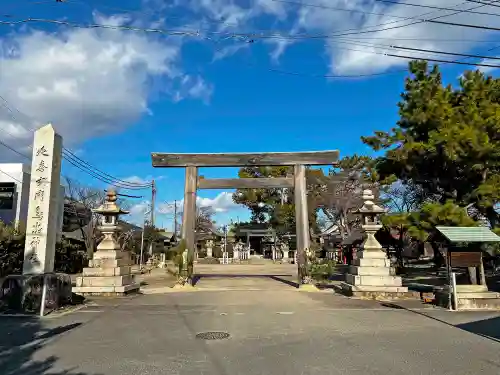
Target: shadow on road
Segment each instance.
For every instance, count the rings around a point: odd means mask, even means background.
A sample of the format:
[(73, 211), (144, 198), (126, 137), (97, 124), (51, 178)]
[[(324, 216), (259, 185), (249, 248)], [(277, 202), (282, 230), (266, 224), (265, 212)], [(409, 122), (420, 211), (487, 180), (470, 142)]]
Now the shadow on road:
[[(466, 323), (457, 324), (453, 324), (445, 320), (431, 316), (426, 313), (409, 309), (395, 303), (382, 302), (381, 306), (394, 309), (404, 310), (447, 325), (453, 327), (487, 338), (500, 343), (500, 316), (487, 319), (479, 320)], [(460, 312), (450, 312), (450, 314), (460, 314)]]
[(500, 342), (500, 317), (491, 318), (462, 324), (455, 325), (456, 327), (469, 332), (491, 339), (495, 341)]
[(0, 374), (5, 375), (87, 375), (80, 372), (73, 372), (75, 369), (67, 369), (63, 371), (52, 371), (58, 359), (56, 356), (51, 356), (41, 360), (35, 359), (34, 356), (37, 351), (57, 337), (80, 326), (81, 322), (58, 327), (51, 329), (43, 329), (41, 322), (38, 318), (11, 317), (0, 317)]

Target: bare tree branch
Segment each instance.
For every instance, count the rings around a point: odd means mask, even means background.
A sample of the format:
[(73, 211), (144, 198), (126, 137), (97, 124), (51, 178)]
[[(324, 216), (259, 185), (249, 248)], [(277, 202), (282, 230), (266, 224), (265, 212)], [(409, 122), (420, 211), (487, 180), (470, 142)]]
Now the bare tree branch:
[(341, 237), (346, 238), (351, 234), (352, 230), (358, 227), (360, 222), (359, 216), (352, 213), (363, 205), (362, 194), (363, 190), (369, 188), (378, 190), (376, 185), (367, 181), (360, 173), (356, 173), (356, 171), (345, 170), (338, 173), (332, 171), (329, 175), (322, 177), (318, 177), (317, 183), (321, 186), (316, 192), (316, 199), (317, 207), (319, 207), (330, 222), (337, 225), (339, 229)]
[(101, 190), (84, 186), (73, 180), (66, 178), (66, 204), (70, 214), (75, 215), (75, 219), (73, 222), (80, 231), (89, 257), (92, 257), (96, 245), (99, 240), (101, 235), (97, 230), (100, 215), (96, 214), (92, 210), (97, 208), (105, 201), (105, 193)]

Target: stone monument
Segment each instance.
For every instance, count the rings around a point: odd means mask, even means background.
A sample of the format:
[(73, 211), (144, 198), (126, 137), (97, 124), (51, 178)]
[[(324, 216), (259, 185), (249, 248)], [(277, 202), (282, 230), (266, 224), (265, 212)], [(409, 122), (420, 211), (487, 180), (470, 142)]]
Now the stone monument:
[(91, 295), (112, 296), (128, 294), (139, 290), (139, 284), (135, 282), (134, 275), (131, 274), (131, 260), (129, 252), (122, 250), (117, 240), (116, 234), (119, 228), (118, 223), (118, 218), (120, 214), (126, 214), (129, 212), (123, 210), (116, 204), (117, 196), (115, 190), (109, 189), (107, 192), (106, 203), (93, 211), (102, 215), (102, 219), (101, 226), (98, 228), (104, 236), (103, 240), (99, 243), (88, 268), (83, 268), (83, 277), (77, 277), (76, 283), (76, 287), (73, 288), (73, 292), (81, 295)]
[(53, 272), (54, 268), (55, 249), (59, 228), (57, 228), (61, 195), (60, 194), (60, 181), (62, 146), (62, 137), (56, 133), (52, 125), (48, 124), (35, 132), (33, 148), (31, 176), (25, 246), (23, 268), (23, 274), (40, 274)]
[(354, 296), (373, 298), (391, 298), (404, 297), (408, 292), (408, 288), (402, 286), (402, 281), (401, 277), (395, 275), (395, 270), (391, 266), (390, 262), (380, 243), (376, 240), (375, 235), (382, 226), (379, 220), (380, 214), (385, 213), (385, 210), (374, 203), (374, 196), (371, 190), (363, 190), (363, 196), (364, 204), (356, 213), (362, 215), (362, 227), (365, 237), (365, 239), (357, 256), (349, 270), (349, 274), (346, 275), (346, 282), (341, 284), (343, 290), (346, 294)]

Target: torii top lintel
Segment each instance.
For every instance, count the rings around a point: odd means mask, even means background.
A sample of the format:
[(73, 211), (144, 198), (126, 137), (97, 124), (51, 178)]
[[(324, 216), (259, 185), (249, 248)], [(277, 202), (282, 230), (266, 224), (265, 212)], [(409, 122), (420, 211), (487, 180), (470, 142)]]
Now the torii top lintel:
[(337, 163), (339, 158), (339, 150), (331, 150), (329, 151), (289, 152), (251, 153), (204, 153), (198, 154), (176, 153), (152, 153), (152, 163), (153, 167), (186, 167), (190, 166), (203, 167), (229, 167), (252, 166), (288, 166), (301, 164), (306, 165), (332, 165)]

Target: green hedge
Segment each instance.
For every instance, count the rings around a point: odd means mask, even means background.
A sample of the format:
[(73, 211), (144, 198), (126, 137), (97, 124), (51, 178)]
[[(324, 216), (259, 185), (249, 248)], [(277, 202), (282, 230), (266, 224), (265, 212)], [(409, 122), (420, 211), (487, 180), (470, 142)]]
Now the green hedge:
[[(21, 274), (24, 260), (25, 236), (16, 232), (16, 230), (10, 226), (6, 225), (0, 221), (0, 278), (12, 274)], [(68, 241), (64, 239), (56, 244), (55, 265), (55, 272), (68, 273), (80, 273), (87, 262), (85, 249), (80, 246), (73, 245)]]

